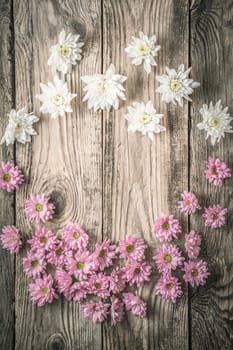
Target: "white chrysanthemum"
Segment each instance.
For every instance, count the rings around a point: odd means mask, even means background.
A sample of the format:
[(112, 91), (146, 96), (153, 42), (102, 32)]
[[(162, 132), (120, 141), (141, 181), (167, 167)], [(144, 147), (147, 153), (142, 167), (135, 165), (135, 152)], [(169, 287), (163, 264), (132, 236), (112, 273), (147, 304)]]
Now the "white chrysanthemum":
[(150, 37), (147, 36), (142, 32), (139, 33), (139, 38), (137, 37), (132, 37), (132, 42), (125, 50), (129, 57), (133, 58), (132, 63), (135, 65), (141, 65), (143, 62), (143, 66), (145, 70), (148, 74), (151, 72), (151, 66), (156, 66), (157, 64), (154, 58), (156, 55), (157, 57), (157, 53), (160, 49), (160, 45), (156, 45), (156, 36), (154, 35)]
[(155, 110), (151, 101), (147, 101), (146, 106), (143, 102), (141, 103), (136, 102), (129, 106), (128, 107), (128, 113), (124, 116), (128, 121), (128, 131), (134, 132), (139, 131), (144, 135), (148, 134), (148, 135), (152, 141), (154, 137), (154, 133), (159, 133), (166, 130), (165, 126), (160, 125), (160, 119), (164, 116), (161, 114), (157, 114)]
[(70, 33), (66, 36), (64, 28), (59, 35), (59, 39), (57, 44), (52, 46), (50, 49), (51, 54), (48, 61), (48, 65), (53, 66), (56, 70), (60, 71), (64, 74), (71, 72), (72, 66), (76, 64), (78, 60), (81, 60), (81, 51), (82, 53), (81, 47), (85, 44), (81, 42), (78, 42), (80, 35), (74, 35)]
[(161, 84), (155, 91), (162, 94), (162, 101), (165, 101), (167, 103), (171, 102), (175, 104), (177, 102), (182, 108), (183, 104), (183, 99), (190, 101), (192, 101), (189, 95), (192, 95), (193, 89), (200, 86), (200, 83), (196, 82), (192, 79), (189, 79), (188, 77), (191, 70), (191, 67), (185, 71), (184, 65), (183, 64), (179, 66), (177, 71), (174, 69), (170, 69), (166, 67), (166, 74), (155, 77)]
[(64, 116), (66, 112), (72, 112), (71, 103), (72, 99), (77, 95), (69, 92), (67, 84), (61, 80), (56, 76), (54, 78), (54, 85), (50, 82), (46, 85), (41, 83), (40, 86), (42, 90), (42, 94), (36, 96), (42, 103), (40, 110), (43, 113), (49, 113), (51, 116), (51, 118), (55, 118), (59, 116)]
[(20, 143), (24, 144), (31, 141), (31, 135), (35, 135), (37, 134), (35, 130), (33, 128), (33, 124), (39, 120), (39, 118), (32, 113), (27, 113), (26, 111), (26, 107), (18, 111), (14, 110), (13, 108), (8, 115), (9, 118), (7, 127), (6, 128), (5, 133), (1, 141), (2, 145), (5, 141), (7, 145), (12, 144), (16, 141)]
[(232, 127), (230, 123), (233, 119), (227, 111), (228, 111), (228, 107), (223, 108), (221, 104), (221, 100), (219, 100), (214, 106), (212, 102), (210, 102), (209, 106), (205, 104), (204, 104), (200, 110), (200, 112), (204, 120), (196, 126), (201, 130), (206, 130), (207, 134), (206, 138), (210, 137), (212, 145), (213, 145), (217, 142), (219, 142), (221, 138), (223, 138), (225, 133), (231, 133), (233, 132)]
[(124, 90), (122, 84), (127, 78), (126, 76), (115, 74), (115, 67), (112, 63), (105, 74), (98, 74), (87, 76), (82, 76), (81, 80), (87, 85), (83, 88), (86, 93), (84, 97), (83, 101), (88, 101), (88, 109), (94, 108), (94, 111), (97, 111), (99, 109), (106, 109), (109, 111), (112, 106), (116, 109), (120, 108), (119, 107), (119, 99), (125, 100)]

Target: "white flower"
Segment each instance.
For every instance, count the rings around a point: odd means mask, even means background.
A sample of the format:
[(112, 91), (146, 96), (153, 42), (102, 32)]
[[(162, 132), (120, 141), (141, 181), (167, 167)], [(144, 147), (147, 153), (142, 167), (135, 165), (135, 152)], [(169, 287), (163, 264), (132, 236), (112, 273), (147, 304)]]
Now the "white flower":
[(51, 54), (48, 61), (48, 65), (53, 66), (56, 70), (60, 71), (64, 74), (71, 72), (72, 65), (76, 65), (77, 61), (81, 59), (81, 51), (82, 53), (81, 47), (85, 44), (81, 42), (78, 42), (80, 35), (74, 35), (70, 33), (66, 36), (64, 28), (59, 35), (59, 39), (57, 44), (52, 46), (50, 49)]
[(105, 74), (97, 74), (89, 76), (82, 76), (81, 79), (86, 85), (84, 88), (85, 94), (83, 101), (88, 101), (88, 107), (90, 110), (93, 106), (95, 112), (99, 109), (106, 109), (109, 111), (112, 105), (115, 109), (119, 109), (119, 99), (125, 100), (124, 90), (122, 83), (128, 78), (122, 75), (115, 74), (115, 67), (112, 63)]
[(223, 108), (221, 104), (221, 100), (219, 100), (214, 106), (212, 102), (210, 102), (209, 106), (205, 104), (204, 104), (200, 110), (200, 112), (204, 120), (196, 126), (201, 130), (205, 129), (204, 130), (207, 132), (206, 140), (210, 135), (212, 145), (213, 145), (226, 135), (223, 134), (226, 133), (231, 133), (233, 132), (232, 127), (230, 123), (233, 119), (227, 111), (228, 111), (228, 107)]
[(151, 72), (151, 66), (156, 66), (156, 62), (154, 58), (156, 55), (157, 57), (157, 53), (160, 49), (160, 45), (156, 45), (156, 36), (154, 35), (150, 37), (147, 36), (142, 32), (139, 33), (139, 38), (135, 37), (132, 37), (133, 40), (131, 44), (126, 48), (125, 47), (125, 51), (128, 55), (128, 56), (133, 58), (132, 63), (135, 65), (141, 65), (143, 62), (143, 66), (145, 70), (148, 74)]
[(24, 144), (31, 141), (31, 135), (35, 135), (37, 134), (35, 130), (33, 128), (33, 123), (37, 122), (40, 119), (37, 117), (32, 113), (27, 113), (26, 111), (26, 107), (18, 111), (12, 109), (8, 115), (9, 118), (7, 127), (6, 128), (5, 133), (1, 141), (2, 145), (5, 141), (7, 145), (12, 144), (16, 141), (20, 143)]
[(189, 79), (188, 77), (191, 70), (191, 67), (185, 71), (184, 65), (183, 64), (179, 66), (177, 71), (174, 69), (170, 69), (166, 67), (167, 74), (155, 77), (161, 84), (156, 91), (162, 94), (162, 101), (165, 101), (167, 103), (171, 102), (175, 104), (177, 102), (182, 108), (183, 104), (183, 99), (190, 101), (192, 101), (189, 95), (191, 95), (193, 91), (193, 88), (199, 87), (200, 83), (196, 82), (192, 79)]
[(144, 135), (148, 134), (148, 135), (152, 141), (154, 137), (154, 133), (161, 133), (159, 132), (164, 131), (167, 129), (159, 124), (160, 120), (163, 116), (162, 114), (157, 114), (155, 110), (151, 101), (147, 101), (146, 106), (143, 102), (141, 103), (135, 102), (130, 106), (128, 108), (128, 112), (125, 116), (125, 117), (128, 121), (128, 131), (135, 132), (135, 131), (139, 131)]
[(50, 82), (46, 85), (41, 83), (40, 86), (42, 90), (42, 94), (35, 96), (43, 103), (39, 110), (43, 113), (49, 113), (51, 116), (51, 118), (55, 118), (59, 116), (64, 116), (66, 112), (72, 112), (71, 103), (72, 99), (78, 95), (73, 94), (68, 91), (67, 83), (66, 83), (61, 80), (56, 76), (54, 78), (54, 85)]

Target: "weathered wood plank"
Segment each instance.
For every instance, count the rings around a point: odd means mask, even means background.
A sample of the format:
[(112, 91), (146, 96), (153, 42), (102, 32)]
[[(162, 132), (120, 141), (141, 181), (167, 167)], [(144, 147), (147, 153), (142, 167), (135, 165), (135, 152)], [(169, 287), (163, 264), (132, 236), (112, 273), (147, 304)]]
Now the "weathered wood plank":
[[(24, 228), (25, 236), (29, 237), (33, 233), (33, 228), (25, 218), (22, 212), (25, 197), (29, 196), (31, 192), (36, 193), (43, 192), (51, 196), (57, 206), (56, 216), (50, 226), (55, 231), (59, 230), (70, 221), (79, 222), (91, 235), (94, 240), (101, 239), (102, 229), (102, 186), (101, 173), (102, 169), (101, 152), (101, 114), (92, 114), (82, 102), (80, 75), (90, 74), (101, 69), (101, 52), (100, 2), (88, 0), (78, 1), (37, 1), (15, 0), (16, 60), (16, 81), (17, 103), (18, 108), (26, 104), (39, 115), (39, 103), (34, 96), (40, 92), (39, 83), (52, 81), (52, 73), (47, 63), (49, 55), (49, 47), (57, 41), (58, 35), (63, 27), (68, 31), (81, 34), (81, 38), (85, 43), (83, 59), (70, 75), (66, 77), (71, 92), (78, 92), (78, 96), (73, 104), (74, 113), (70, 114), (65, 117), (52, 120), (45, 115), (41, 115), (41, 120), (37, 127), (39, 136), (34, 137), (32, 145), (17, 148), (17, 161), (25, 170), (27, 178), (27, 186), (17, 194), (17, 223)], [(67, 303), (62, 300), (43, 308), (32, 307), (27, 290), (28, 280), (23, 273), (21, 265), (21, 259), (17, 259), (16, 288), (16, 349), (93, 349), (101, 348), (101, 326), (96, 326), (92, 323), (84, 319), (77, 304)]]
[[(123, 1), (105, 0), (103, 10), (104, 43), (103, 48), (104, 70), (112, 63), (116, 64), (117, 72), (129, 76), (126, 85), (127, 103), (122, 103), (120, 108), (117, 112), (104, 113), (104, 209), (104, 236), (108, 236), (115, 240), (125, 237), (126, 233), (130, 234), (134, 233), (144, 238), (154, 250), (157, 243), (151, 233), (152, 225), (154, 221), (162, 212), (167, 213), (174, 212), (174, 208), (181, 191), (188, 188), (188, 131), (187, 104), (183, 109), (162, 103), (160, 97), (155, 92), (155, 73), (162, 74), (167, 66), (177, 68), (180, 63), (188, 64), (188, 1), (172, 1), (134, 0)], [(188, 317), (187, 294), (174, 306), (154, 296), (152, 284), (142, 289), (142, 297), (149, 301), (147, 319), (142, 321), (130, 316), (121, 324), (113, 329), (104, 326), (103, 339), (105, 349), (188, 349)], [(126, 106), (135, 101), (140, 102), (146, 102), (151, 98), (158, 111), (166, 116), (162, 122), (167, 128), (167, 132), (156, 136), (154, 142), (139, 134), (128, 134), (124, 115), (126, 111)], [(124, 48), (130, 43), (132, 35), (137, 36), (140, 30), (149, 35), (156, 34), (162, 48), (158, 57), (158, 66), (148, 77), (141, 67), (134, 66), (124, 52)], [(184, 223), (184, 231), (188, 227)]]
[(216, 0), (212, 1), (192, 1), (191, 8), (191, 57), (193, 69), (193, 73), (202, 86), (195, 94), (195, 98), (192, 107), (191, 152), (191, 190), (201, 195), (203, 205), (207, 206), (213, 203), (218, 203), (229, 209), (228, 218), (228, 226), (220, 230), (203, 229), (203, 222), (202, 218), (192, 219), (191, 225), (202, 232), (205, 239), (205, 251), (203, 255), (208, 260), (211, 274), (206, 285), (193, 291), (191, 302), (192, 330), (192, 349), (233, 349), (233, 328), (232, 324), (233, 314), (233, 286), (232, 282), (233, 272), (232, 248), (233, 244), (232, 227), (232, 197), (233, 179), (226, 180), (221, 188), (215, 188), (207, 183), (204, 176), (204, 162), (209, 156), (218, 157), (227, 163), (232, 169), (233, 149), (233, 136), (229, 135), (219, 144), (211, 146), (210, 141), (204, 140), (204, 133), (196, 128), (196, 124), (202, 119), (198, 111), (204, 103), (215, 102), (221, 98), (223, 105), (228, 105), (232, 115), (232, 80), (233, 70), (232, 65), (233, 49), (232, 22), (233, 12), (232, 1), (228, 0), (224, 1)]
[[(0, 128), (1, 132), (0, 139), (6, 127), (8, 119), (7, 114), (14, 106), (14, 29), (12, 25), (12, 1), (0, 1)], [(15, 281), (14, 272), (14, 258), (6, 251), (0, 248), (0, 291), (1, 295), (0, 310), (0, 340), (1, 348), (6, 349), (13, 349), (14, 343), (14, 285)], [(7, 193), (1, 190), (0, 195), (0, 231), (3, 226), (14, 224), (14, 193)], [(14, 152), (13, 147), (8, 147), (4, 145), (1, 148), (0, 155), (1, 161), (14, 161)]]

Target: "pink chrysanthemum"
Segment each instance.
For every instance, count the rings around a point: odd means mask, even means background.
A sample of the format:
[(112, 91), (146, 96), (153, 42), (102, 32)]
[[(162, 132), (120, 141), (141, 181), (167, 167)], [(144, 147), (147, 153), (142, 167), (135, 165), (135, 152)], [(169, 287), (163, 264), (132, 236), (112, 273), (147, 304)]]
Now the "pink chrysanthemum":
[(58, 297), (53, 287), (53, 280), (52, 276), (49, 275), (45, 277), (40, 279), (35, 280), (35, 282), (29, 285), (29, 289), (31, 297), (33, 304), (37, 304), (40, 307), (46, 304), (47, 303), (51, 303), (53, 300), (58, 298)]
[(67, 272), (60, 268), (59, 267), (56, 271), (55, 275), (55, 279), (57, 283), (57, 290), (61, 293), (69, 292), (72, 284), (72, 278)]
[(64, 228), (61, 234), (62, 238), (62, 239), (66, 241), (68, 246), (73, 250), (84, 250), (86, 249), (88, 244), (89, 238), (86, 232), (82, 229), (80, 225), (74, 223), (70, 223)]
[(184, 257), (182, 257), (182, 254), (178, 246), (170, 244), (164, 244), (158, 248), (156, 252), (156, 255), (152, 257), (155, 261), (159, 272), (171, 272), (171, 270), (175, 270), (177, 267), (182, 265), (184, 260)]
[(79, 303), (85, 299), (88, 293), (87, 287), (87, 283), (83, 281), (79, 282), (79, 281), (73, 283), (69, 291), (63, 294), (68, 300), (72, 300)]
[(173, 239), (177, 239), (179, 234), (181, 233), (181, 227), (177, 219), (175, 219), (173, 215), (167, 216), (164, 215), (156, 220), (156, 221), (153, 228), (156, 236), (159, 241), (164, 242), (169, 242)]
[(95, 251), (93, 255), (97, 264), (99, 269), (103, 271), (104, 269), (113, 265), (113, 259), (115, 259), (117, 254), (116, 251), (116, 246), (111, 244), (111, 241), (109, 240), (105, 240), (102, 244), (98, 244), (98, 242), (95, 246)]
[(67, 260), (66, 249), (67, 248), (66, 243), (62, 240), (56, 239), (46, 256), (47, 259), (49, 263), (53, 264), (56, 266), (60, 266), (65, 265)]
[(31, 249), (34, 250), (39, 251), (45, 254), (46, 251), (48, 251), (52, 250), (56, 242), (56, 238), (55, 234), (45, 228), (41, 227), (39, 227), (33, 236), (28, 242), (31, 245)]
[(165, 299), (170, 301), (173, 303), (177, 302), (176, 301), (183, 293), (181, 289), (181, 284), (177, 278), (173, 277), (169, 274), (163, 274), (160, 278), (155, 288), (155, 293), (156, 295), (160, 295)]
[(38, 224), (41, 222), (45, 223), (47, 221), (53, 218), (55, 207), (52, 203), (49, 202), (49, 198), (47, 197), (43, 194), (39, 195), (31, 195), (30, 199), (25, 200), (25, 213), (28, 218)]
[(231, 176), (231, 171), (223, 161), (222, 163), (219, 159), (215, 159), (210, 157), (208, 158), (208, 162), (206, 162), (206, 168), (205, 173), (206, 179), (208, 179), (210, 183), (215, 184), (213, 185), (217, 186), (221, 185), (223, 180), (226, 178), (230, 178)]
[(120, 240), (118, 249), (120, 253), (120, 258), (127, 258), (131, 260), (140, 261), (142, 261), (145, 257), (145, 253), (146, 245), (143, 239), (140, 239), (135, 236), (131, 235), (132, 236), (127, 236), (126, 239)]
[(9, 192), (19, 188), (19, 187), (24, 181), (24, 177), (20, 169), (12, 163), (10, 162), (2, 162), (0, 168), (0, 189), (3, 189)]
[(227, 208), (223, 208), (219, 205), (214, 205), (214, 206), (206, 208), (205, 207), (205, 212), (203, 215), (203, 216), (205, 220), (205, 226), (208, 227), (215, 228), (219, 228), (225, 225), (226, 221), (226, 217), (225, 216), (227, 212)]
[(139, 297), (134, 294), (130, 292), (126, 293), (123, 293), (123, 301), (125, 305), (126, 309), (126, 310), (130, 311), (135, 315), (143, 318), (146, 314), (146, 310), (147, 308), (146, 303), (142, 301)]
[(126, 282), (124, 278), (125, 273), (124, 273), (123, 269), (121, 269), (117, 267), (117, 268), (112, 271), (110, 276), (109, 277), (109, 288), (112, 293), (115, 294), (121, 293), (125, 288), (126, 284)]
[(8, 250), (11, 254), (18, 253), (22, 245), (21, 236), (20, 238), (20, 233), (19, 229), (12, 225), (13, 226), (7, 226), (3, 227), (1, 236), (0, 237), (2, 244), (3, 248)]
[(111, 325), (114, 326), (118, 323), (122, 321), (123, 320), (124, 312), (124, 306), (121, 300), (115, 296), (112, 296), (111, 299), (111, 305), (110, 309), (111, 319)]
[(83, 279), (87, 279), (87, 277), (97, 269), (97, 267), (93, 258), (92, 254), (88, 251), (83, 251), (85, 252), (77, 253), (74, 258), (67, 258), (67, 269), (69, 274), (73, 275), (78, 279), (82, 280)]
[(192, 230), (187, 234), (185, 236), (185, 248), (189, 258), (191, 259), (195, 259), (199, 256), (200, 250), (201, 241), (201, 237), (196, 231)]
[(46, 272), (46, 267), (47, 265), (43, 257), (38, 254), (35, 252), (33, 252), (29, 251), (29, 252), (25, 258), (23, 258), (23, 265), (24, 271), (28, 277), (37, 278), (41, 277), (41, 273), (42, 274)]
[(196, 262), (191, 261), (187, 262), (184, 263), (184, 269), (183, 271), (185, 272), (183, 277), (185, 281), (190, 283), (192, 286), (193, 287), (206, 284), (205, 283), (207, 278), (210, 274), (208, 271), (207, 262), (203, 261), (204, 260), (200, 260)]
[(91, 294), (98, 296), (102, 298), (105, 298), (109, 296), (109, 280), (107, 276), (102, 273), (97, 273), (99, 274), (93, 274), (90, 278), (88, 282), (88, 293)]
[(109, 312), (109, 307), (110, 305), (101, 301), (98, 302), (90, 301), (83, 306), (83, 310), (85, 317), (90, 319), (95, 322), (102, 322), (106, 319)]
[(197, 197), (191, 192), (189, 192), (185, 191), (181, 194), (182, 200), (178, 202), (178, 206), (181, 211), (188, 215), (194, 214), (198, 209), (201, 209), (201, 206), (199, 205)]
[(150, 281), (150, 277), (152, 270), (151, 266), (146, 264), (145, 262), (141, 263), (140, 262), (132, 261), (124, 268), (126, 282), (127, 281), (131, 287), (135, 283), (138, 287), (144, 284), (146, 280), (147, 281)]

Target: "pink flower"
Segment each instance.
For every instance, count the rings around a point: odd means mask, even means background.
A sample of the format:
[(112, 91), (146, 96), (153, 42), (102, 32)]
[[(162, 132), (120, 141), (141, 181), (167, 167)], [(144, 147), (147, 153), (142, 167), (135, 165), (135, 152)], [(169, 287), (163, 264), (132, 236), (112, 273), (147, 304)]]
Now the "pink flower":
[(115, 296), (112, 296), (111, 299), (111, 305), (110, 309), (111, 319), (111, 325), (114, 326), (118, 323), (122, 321), (123, 320), (124, 312), (124, 306), (120, 299)]
[(116, 247), (115, 245), (111, 245), (111, 241), (109, 240), (105, 240), (102, 244), (98, 244), (98, 242), (95, 246), (95, 251), (93, 255), (97, 264), (99, 269), (102, 270), (113, 265), (113, 259), (117, 258), (116, 257)]
[(176, 277), (173, 277), (169, 274), (163, 274), (160, 278), (155, 288), (155, 293), (156, 295), (160, 295), (165, 299), (170, 301), (173, 303), (177, 302), (176, 301), (183, 293), (181, 289), (181, 285), (179, 281)]
[(196, 212), (196, 210), (201, 209), (201, 206), (199, 205), (197, 197), (191, 192), (184, 191), (181, 195), (182, 199), (182, 200), (178, 202), (178, 207), (180, 208), (181, 212), (183, 212), (188, 215), (190, 215)]
[(206, 163), (207, 166), (205, 172), (206, 177), (209, 181), (211, 183), (215, 185), (216, 186), (218, 186), (222, 184), (223, 179), (232, 177), (231, 176), (231, 171), (224, 162), (222, 162), (218, 159), (216, 159), (209, 157), (207, 162)]
[(83, 281), (79, 282), (79, 281), (73, 283), (70, 289), (71, 290), (65, 293), (64, 292), (65, 297), (69, 300), (72, 300), (76, 302), (80, 302), (84, 300), (86, 297), (88, 292), (87, 287), (87, 283)]
[(131, 261), (124, 269), (126, 282), (127, 281), (131, 287), (135, 283), (138, 287), (144, 284), (146, 280), (147, 281), (150, 281), (150, 277), (152, 270), (151, 266), (147, 265), (144, 261), (143, 263)]
[(61, 266), (65, 264), (67, 260), (66, 249), (67, 249), (66, 244), (64, 241), (57, 239), (53, 244), (48, 253), (46, 256), (47, 259), (49, 263), (53, 264), (56, 266)]
[(3, 248), (7, 249), (11, 254), (18, 253), (22, 245), (22, 243), (20, 235), (20, 231), (16, 227), (12, 225), (13, 226), (7, 226), (3, 227), (2, 231), (2, 235), (0, 236), (0, 240), (1, 238)]
[(83, 310), (85, 317), (90, 319), (95, 322), (103, 322), (107, 317), (109, 311), (109, 307), (110, 305), (101, 301), (98, 302), (90, 301), (83, 306)]
[(126, 293), (123, 293), (123, 301), (125, 305), (126, 309), (126, 310), (130, 311), (135, 315), (143, 318), (146, 314), (146, 310), (147, 308), (146, 303), (143, 302), (139, 297), (134, 294), (130, 292)]
[(185, 248), (189, 258), (191, 259), (195, 259), (199, 256), (200, 250), (201, 241), (201, 237), (196, 231), (192, 230), (192, 231), (185, 235)]
[(181, 228), (179, 223), (177, 219), (175, 219), (173, 215), (167, 216), (163, 215), (163, 216), (157, 219), (154, 225), (153, 229), (156, 236), (159, 241), (164, 242), (162, 241), (169, 242), (175, 238), (175, 239), (179, 238), (176, 236), (181, 233)]
[(55, 275), (55, 279), (57, 283), (57, 288), (59, 292), (60, 293), (64, 293), (69, 292), (72, 284), (72, 278), (67, 272), (60, 268), (59, 267), (56, 271)]
[(132, 235), (131, 236), (127, 236), (125, 240), (120, 240), (118, 249), (120, 253), (120, 258), (127, 258), (131, 260), (142, 261), (145, 257), (145, 253), (146, 245), (143, 239), (140, 239)]
[(226, 221), (225, 214), (226, 216), (227, 210), (226, 208), (223, 208), (219, 205), (215, 205), (211, 207), (205, 208), (205, 212), (203, 215), (203, 216), (205, 220), (205, 226), (208, 227), (215, 228), (219, 228), (225, 225)]
[(56, 241), (56, 236), (50, 231), (45, 228), (41, 227), (39, 227), (32, 238), (28, 240), (28, 242), (33, 250), (38, 250), (43, 253), (45, 254), (45, 251), (49, 251), (53, 248)]
[(102, 273), (98, 273), (100, 274), (94, 274), (89, 278), (88, 285), (88, 293), (91, 294), (96, 295), (102, 298), (105, 298), (109, 296), (109, 280), (107, 276)]
[(58, 297), (53, 287), (53, 280), (52, 276), (48, 275), (43, 278), (35, 280), (35, 282), (30, 284), (29, 285), (29, 289), (31, 296), (31, 297), (33, 304), (37, 304), (40, 307), (46, 304), (47, 303), (51, 303), (53, 300), (58, 298)]
[(124, 271), (118, 267), (112, 271), (110, 276), (109, 277), (109, 288), (112, 293), (116, 294), (120, 293), (125, 289), (126, 283), (125, 279), (124, 278)]
[(67, 269), (69, 274), (73, 275), (78, 279), (82, 280), (83, 279), (87, 279), (88, 275), (89, 275), (95, 271), (97, 267), (93, 258), (92, 254), (88, 251), (85, 251), (80, 253), (76, 253), (75, 257), (73, 258), (67, 258)]
[(25, 200), (25, 213), (28, 218), (38, 224), (42, 221), (44, 223), (49, 220), (53, 218), (55, 207), (52, 203), (49, 203), (49, 198), (47, 197), (43, 194), (39, 195), (31, 195), (30, 199)]
[(80, 225), (74, 223), (70, 223), (64, 228), (61, 234), (62, 238), (72, 250), (84, 250), (86, 249), (88, 244), (89, 238), (86, 232), (82, 229)]
[(183, 277), (185, 281), (190, 283), (192, 286), (193, 287), (206, 284), (205, 283), (207, 278), (210, 274), (208, 271), (207, 263), (205, 261), (201, 260), (200, 260), (196, 262), (191, 261), (187, 262), (184, 263), (184, 269), (183, 271), (185, 272)]
[(9, 192), (19, 188), (19, 187), (24, 181), (24, 177), (20, 169), (12, 163), (10, 162), (4, 163), (6, 162), (2, 162), (0, 168), (0, 189), (3, 189)]
[(24, 271), (28, 277), (37, 278), (41, 277), (41, 273), (42, 274), (46, 272), (46, 263), (42, 256), (41, 256), (37, 253), (29, 251), (29, 252), (27, 255), (27, 257), (23, 258), (23, 265)]
[(177, 246), (170, 244), (164, 244), (158, 248), (156, 252), (156, 255), (152, 257), (155, 261), (159, 272), (171, 272), (171, 270), (175, 270), (177, 267), (182, 265), (184, 260), (184, 256), (183, 258), (180, 250)]

